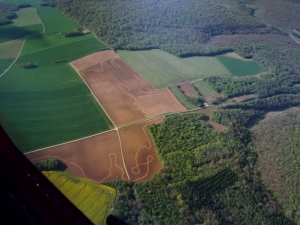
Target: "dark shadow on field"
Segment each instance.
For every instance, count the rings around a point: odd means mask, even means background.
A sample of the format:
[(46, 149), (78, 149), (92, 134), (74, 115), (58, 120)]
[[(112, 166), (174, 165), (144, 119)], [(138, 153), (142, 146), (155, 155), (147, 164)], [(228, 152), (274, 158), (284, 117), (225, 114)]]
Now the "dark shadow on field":
[(20, 27), (12, 25), (8, 25), (0, 26), (0, 43), (3, 42), (9, 41), (15, 39), (21, 38), (26, 36), (38, 33), (42, 31), (42, 25), (38, 24), (37, 25), (33, 25), (22, 27)]

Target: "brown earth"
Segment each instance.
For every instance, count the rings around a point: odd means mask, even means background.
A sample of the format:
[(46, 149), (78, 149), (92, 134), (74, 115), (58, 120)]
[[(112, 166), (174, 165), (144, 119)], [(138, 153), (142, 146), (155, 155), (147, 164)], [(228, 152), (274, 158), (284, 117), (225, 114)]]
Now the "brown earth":
[(224, 95), (222, 94), (216, 94), (208, 96), (205, 98), (203, 99), (208, 103), (213, 101), (220, 97), (224, 97)]
[[(75, 61), (71, 63), (71, 64), (84, 80), (110, 117), (114, 123), (118, 126), (122, 125), (142, 119), (159, 115), (166, 113), (180, 111), (184, 111), (185, 109), (167, 89), (156, 89), (146, 80), (125, 63), (118, 55), (111, 51), (101, 51)], [(99, 63), (96, 62), (99, 57)], [(147, 105), (151, 103), (151, 107)]]
[(185, 84), (181, 85), (180, 86), (181, 91), (185, 94), (183, 95), (185, 95), (189, 97), (194, 97), (194, 98), (198, 97), (197, 93), (189, 86), (191, 85)]
[(211, 120), (208, 120), (207, 123), (208, 124), (211, 126), (215, 129), (220, 131), (225, 129), (225, 126), (222, 125)]
[(33, 152), (25, 155), (33, 162), (47, 159), (52, 157), (56, 158), (68, 166), (67, 167), (66, 171), (71, 173), (91, 180), (95, 182), (107, 182), (119, 179), (128, 180), (123, 164), (118, 135), (116, 131), (112, 131), (82, 140), (77, 141), (59, 146), (36, 152)]
[(148, 125), (162, 122), (158, 119), (155, 120), (120, 129), (119, 130), (120, 135), (123, 148), (124, 157), (126, 164), (127, 170), (129, 174), (130, 178), (133, 182), (139, 182), (148, 180), (156, 174), (160, 170), (162, 166), (160, 161), (156, 153), (155, 147), (149, 134), (146, 128)]
[(236, 102), (241, 102), (247, 99), (255, 97), (255, 95), (253, 94), (249, 94), (251, 95), (245, 95), (237, 97), (231, 98), (225, 101), (225, 103), (230, 103), (235, 101)]
[(193, 112), (197, 113), (201, 113), (208, 117), (210, 116), (210, 114), (212, 111), (217, 109), (217, 106), (210, 106), (206, 107), (206, 108), (195, 111)]

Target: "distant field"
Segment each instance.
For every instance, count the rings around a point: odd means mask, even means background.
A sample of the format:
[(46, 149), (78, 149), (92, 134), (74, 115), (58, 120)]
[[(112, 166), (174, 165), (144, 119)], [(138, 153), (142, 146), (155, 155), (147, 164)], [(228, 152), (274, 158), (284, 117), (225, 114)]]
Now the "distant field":
[(239, 76), (254, 75), (265, 71), (260, 67), (256, 62), (252, 61), (247, 61), (226, 56), (217, 56), (216, 58), (230, 71), (232, 75), (237, 76)]
[(191, 84), (194, 85), (200, 92), (203, 97), (207, 97), (208, 96), (217, 94), (217, 92), (216, 92), (207, 84), (203, 81), (201, 80), (197, 81), (196, 81)]
[(187, 101), (187, 100), (184, 95), (177, 86), (178, 85), (172, 85), (170, 86), (169, 87), (169, 88), (174, 95), (175, 95), (178, 100), (185, 108), (189, 109), (193, 109), (200, 108)]
[(167, 87), (170, 83), (182, 80), (188, 80), (188, 81), (213, 75), (230, 75), (230, 72), (226, 68), (217, 58), (213, 57), (201, 57), (179, 58), (161, 50), (133, 51), (120, 50), (116, 52), (131, 66), (157, 88)]
[(18, 16), (18, 18), (12, 20), (15, 26), (26, 26), (30, 25), (39, 24), (41, 23), (39, 17), (37, 16), (37, 12), (35, 8), (31, 7), (29, 8), (24, 8), (20, 10), (15, 12)]
[(116, 195), (116, 191), (112, 188), (101, 184), (97, 184), (86, 179), (75, 176), (65, 172), (56, 172), (43, 172), (46, 177), (79, 209), (95, 224), (105, 224), (106, 217), (110, 214)]

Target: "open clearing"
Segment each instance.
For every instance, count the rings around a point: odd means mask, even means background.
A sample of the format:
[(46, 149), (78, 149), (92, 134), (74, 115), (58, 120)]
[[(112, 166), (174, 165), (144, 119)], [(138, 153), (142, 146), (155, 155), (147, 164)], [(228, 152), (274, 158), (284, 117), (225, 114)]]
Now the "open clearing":
[(193, 84), (199, 91), (203, 97), (206, 97), (217, 94), (217, 92), (212, 89), (208, 84), (201, 80), (197, 80), (199, 81), (192, 82), (192, 86)]
[(103, 185), (94, 183), (83, 178), (78, 177), (65, 172), (56, 172), (52, 171), (50, 172), (43, 172), (44, 175), (81, 211), (95, 224), (104, 224), (107, 217), (111, 212), (116, 194), (115, 190), (113, 188)]
[(177, 85), (170, 85), (169, 88), (170, 90), (176, 97), (183, 106), (188, 109), (195, 109), (200, 107), (196, 106), (190, 102), (189, 102), (185, 96), (178, 87)]
[(182, 84), (184, 85), (180, 85), (181, 92), (182, 91), (185, 93), (183, 94), (189, 97), (198, 97), (197, 93), (193, 90), (189, 84)]
[(68, 166), (67, 167), (66, 171), (79, 176), (86, 178), (95, 182), (107, 182), (119, 179), (123, 179), (128, 180), (123, 164), (117, 131), (109, 131), (109, 132), (85, 139), (40, 151), (29, 153), (25, 155), (33, 162), (53, 157), (56, 158)]
[(263, 68), (258, 64), (254, 61), (245, 61), (243, 58), (243, 60), (232, 57), (224, 56), (217, 56), (216, 58), (230, 71), (232, 75), (237, 76), (242, 76), (253, 75), (258, 74), (264, 72)]
[(148, 180), (156, 174), (161, 168), (161, 163), (158, 157), (152, 140), (146, 128), (149, 125), (161, 122), (163, 120), (157, 119), (157, 120), (146, 122), (148, 123), (142, 123), (132, 126), (120, 129), (119, 130), (120, 135), (123, 148), (124, 158), (126, 163), (126, 167), (129, 174), (130, 178), (133, 182), (139, 182)]
[[(171, 93), (168, 89), (156, 89), (146, 80), (125, 63), (119, 56), (111, 51), (101, 51), (70, 63), (81, 76), (97, 98), (112, 120), (117, 126), (136, 121), (141, 119), (148, 118), (171, 112), (184, 111), (185, 109)], [(94, 60), (88, 60), (92, 58)]]
[(132, 67), (152, 84), (157, 88), (162, 88), (167, 86), (172, 83), (176, 82), (182, 79), (189, 81), (214, 75), (232, 75), (227, 69), (217, 58), (213, 57), (199, 57), (179, 58), (164, 51), (155, 49), (155, 50), (136, 51), (132, 51), (118, 50), (117, 53)]
[(39, 18), (37, 15), (36, 9), (32, 7), (28, 8), (24, 8), (20, 10), (15, 12), (18, 16), (18, 18), (12, 20), (13, 24), (17, 26), (26, 26), (30, 25), (39, 24), (41, 23)]

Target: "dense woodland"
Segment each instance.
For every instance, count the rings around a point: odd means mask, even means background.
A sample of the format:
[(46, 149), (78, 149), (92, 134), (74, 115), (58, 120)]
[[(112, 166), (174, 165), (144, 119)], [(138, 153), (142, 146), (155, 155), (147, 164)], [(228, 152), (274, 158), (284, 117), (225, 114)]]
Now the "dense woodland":
[(117, 188), (117, 197), (113, 212), (117, 216), (129, 224), (262, 224), (295, 224), (293, 221), (284, 216), (284, 210), (275, 197), (263, 184), (260, 176), (260, 172), (255, 170), (258, 151), (252, 146), (252, 133), (241, 126), (230, 126), (225, 132), (216, 132), (202, 121), (203, 117), (201, 114), (189, 114), (187, 115), (175, 115), (166, 117), (163, 124), (149, 126), (149, 131), (153, 138), (159, 155), (163, 164), (163, 168), (154, 178), (147, 182), (135, 184), (130, 182), (120, 181), (107, 184)]
[(11, 19), (13, 19), (17, 18), (17, 14), (13, 11), (16, 11), (22, 8), (31, 7), (31, 5), (26, 3), (20, 4), (19, 5), (13, 4), (9, 4), (0, 2), (0, 26), (12, 23)]

